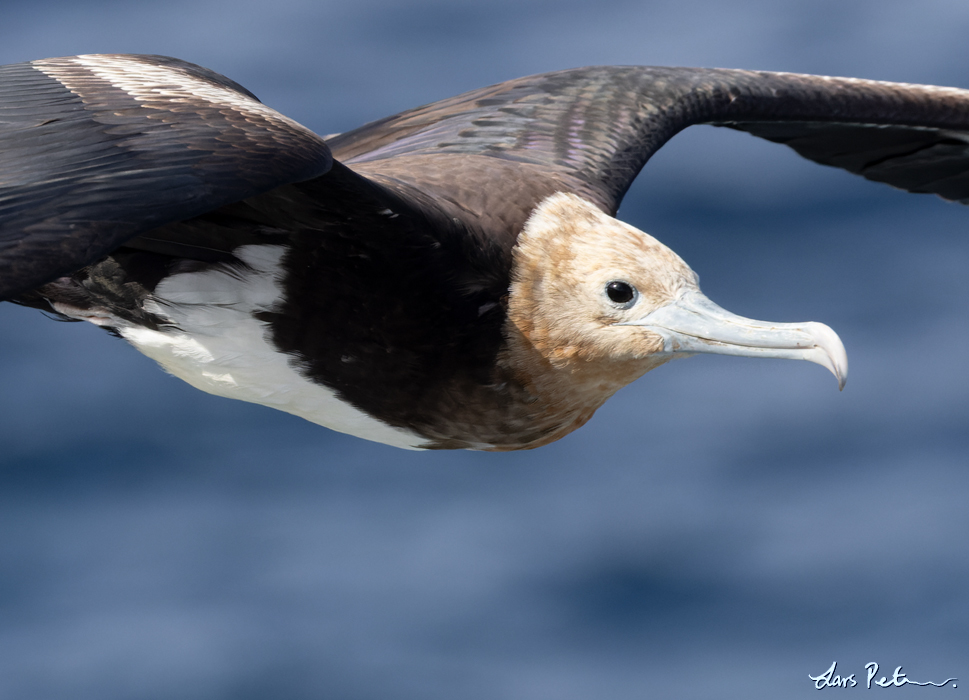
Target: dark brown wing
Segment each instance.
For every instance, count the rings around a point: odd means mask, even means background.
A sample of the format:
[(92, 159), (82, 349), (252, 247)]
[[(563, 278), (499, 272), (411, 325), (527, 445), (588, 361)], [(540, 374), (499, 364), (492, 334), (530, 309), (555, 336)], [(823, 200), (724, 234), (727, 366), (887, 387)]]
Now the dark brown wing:
[(7, 298), (95, 261), (131, 237), (157, 226), (192, 217), (289, 182), (305, 180), (326, 172), (333, 161), (324, 142), (315, 134), (261, 104), (253, 95), (235, 83), (206, 69), (173, 59), (151, 56), (81, 56), (37, 61), (0, 67), (0, 299)]
[[(790, 146), (803, 156), (914, 192), (931, 192), (960, 202), (969, 199), (969, 90), (804, 75), (717, 69), (634, 67), (591, 67), (539, 75), (506, 82), (389, 117), (329, 140), (335, 157), (374, 177), (386, 173), (401, 180), (399, 161), (410, 161), (413, 180), (424, 170), (445, 170), (435, 178), (436, 193), (487, 189), (480, 181), (471, 188), (460, 176), (464, 166), (454, 154), (501, 160), (506, 165), (493, 168), (496, 178), (507, 177), (510, 166), (555, 180), (553, 186), (585, 195), (613, 214), (630, 184), (651, 155), (680, 130), (694, 124), (708, 123), (740, 129)], [(526, 215), (534, 203), (524, 194), (518, 208)], [(478, 177), (488, 167), (477, 164)]]

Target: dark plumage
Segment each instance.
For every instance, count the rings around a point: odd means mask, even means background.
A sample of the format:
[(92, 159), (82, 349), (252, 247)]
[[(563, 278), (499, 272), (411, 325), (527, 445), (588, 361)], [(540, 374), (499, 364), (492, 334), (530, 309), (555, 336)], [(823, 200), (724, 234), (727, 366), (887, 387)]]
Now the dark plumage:
[[(203, 68), (155, 56), (83, 56), (0, 66), (0, 297), (95, 323), (124, 337), (178, 376), (208, 391), (274, 406), (347, 432), (401, 446), (512, 449), (544, 445), (581, 425), (616, 389), (680, 353), (707, 352), (792, 357), (820, 362), (844, 381), (846, 366), (839, 340), (825, 327), (810, 323), (777, 331), (727, 314), (704, 299), (687, 265), (653, 238), (610, 218), (641, 167), (673, 134), (694, 123), (727, 126), (788, 145), (807, 158), (912, 191), (969, 201), (969, 91), (788, 74), (688, 68), (593, 67), (522, 78), (417, 108), (324, 140), (263, 105), (238, 84)], [(695, 325), (696, 314), (711, 314), (724, 333)]]

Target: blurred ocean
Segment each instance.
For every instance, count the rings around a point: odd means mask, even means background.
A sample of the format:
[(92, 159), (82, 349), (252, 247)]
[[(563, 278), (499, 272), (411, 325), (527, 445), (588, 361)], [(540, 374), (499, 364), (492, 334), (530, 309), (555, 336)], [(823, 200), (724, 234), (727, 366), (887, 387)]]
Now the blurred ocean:
[[(6, 303), (0, 310), (0, 697), (37, 700), (257, 699), (430, 700), (814, 697), (811, 680), (837, 660), (839, 675), (855, 674), (859, 686), (830, 693), (860, 694), (870, 660), (888, 677), (898, 665), (915, 682), (960, 677), (959, 687), (870, 691), (911, 697), (962, 696), (969, 685), (969, 431), (968, 210), (932, 197), (909, 195), (807, 162), (781, 147), (729, 130), (698, 126), (678, 136), (653, 159), (627, 197), (619, 216), (671, 245), (699, 273), (705, 294), (736, 314), (781, 321), (822, 320), (840, 333), (852, 364), (845, 391), (818, 365), (708, 356), (670, 364), (621, 392), (586, 427), (550, 447), (519, 454), (409, 453), (343, 436), (284, 414), (199, 393), (92, 325), (59, 323)], [(696, 65), (807, 72), (969, 87), (969, 4), (943, 1), (639, 2), (384, 2), (7, 2), (0, 23), (0, 63), (89, 52), (161, 53), (194, 61), (234, 78), (270, 105), (324, 135), (405, 109), (519, 75), (596, 63)]]

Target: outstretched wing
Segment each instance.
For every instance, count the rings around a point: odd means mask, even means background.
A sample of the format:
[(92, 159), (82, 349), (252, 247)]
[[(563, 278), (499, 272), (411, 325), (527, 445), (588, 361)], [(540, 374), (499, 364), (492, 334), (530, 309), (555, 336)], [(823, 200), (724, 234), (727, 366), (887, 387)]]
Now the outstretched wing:
[[(808, 158), (916, 192), (930, 192), (959, 201), (969, 200), (969, 91), (839, 78), (715, 69), (594, 66), (508, 81), (381, 120), (329, 140), (335, 156), (359, 173), (412, 198), (415, 193), (452, 215), (474, 219), (482, 230), (498, 232), (507, 246), (538, 200), (555, 191), (574, 191), (614, 213), (633, 179), (652, 154), (681, 129), (693, 124), (710, 123), (739, 129), (786, 144)], [(81, 56), (0, 67), (0, 300), (91, 263), (132, 237), (165, 224), (193, 217), (285, 184), (324, 175), (333, 163), (326, 142), (260, 103), (246, 89), (212, 72), (174, 59), (145, 56)]]
[[(927, 192), (963, 202), (969, 201), (969, 90), (794, 74), (718, 69), (635, 67), (591, 67), (538, 75), (503, 83), (385, 118), (329, 140), (335, 157), (371, 176), (386, 172), (400, 179), (399, 160), (424, 161), (413, 173), (444, 167), (450, 153), (488, 157), (554, 178), (556, 187), (578, 193), (614, 213), (635, 176), (652, 155), (675, 134), (689, 125), (707, 123), (739, 129), (788, 145), (807, 158), (914, 192)], [(457, 172), (451, 185), (447, 176), (435, 177), (437, 192), (461, 186)], [(497, 178), (506, 176), (507, 167), (494, 169)], [(531, 210), (523, 201), (521, 211)]]
[(301, 181), (325, 173), (333, 162), (323, 139), (264, 105), (241, 86), (213, 72), (188, 63), (164, 57), (99, 55), (49, 59), (0, 67), (0, 299), (8, 298), (97, 260), (129, 238), (166, 223), (189, 218), (287, 183)]

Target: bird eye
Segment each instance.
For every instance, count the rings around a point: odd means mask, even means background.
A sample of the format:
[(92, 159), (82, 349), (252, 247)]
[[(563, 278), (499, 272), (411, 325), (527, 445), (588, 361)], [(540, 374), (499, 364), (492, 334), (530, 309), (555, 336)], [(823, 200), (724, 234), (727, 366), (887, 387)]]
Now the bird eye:
[(606, 294), (613, 303), (623, 308), (629, 308), (633, 306), (638, 298), (638, 293), (636, 289), (628, 283), (623, 281), (616, 280), (609, 282), (606, 286)]

